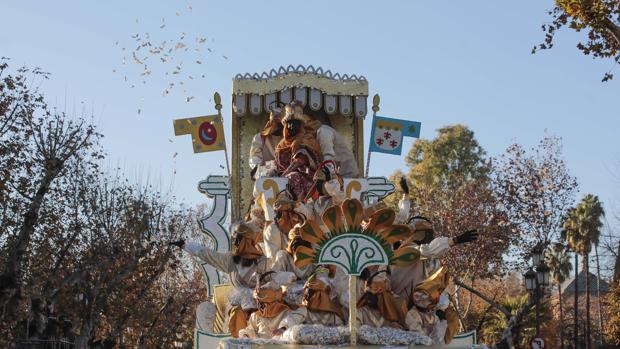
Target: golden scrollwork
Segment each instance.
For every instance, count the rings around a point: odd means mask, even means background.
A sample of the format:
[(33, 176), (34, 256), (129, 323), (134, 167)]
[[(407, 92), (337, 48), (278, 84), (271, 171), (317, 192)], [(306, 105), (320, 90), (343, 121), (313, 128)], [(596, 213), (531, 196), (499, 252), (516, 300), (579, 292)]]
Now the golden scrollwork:
[(362, 187), (361, 183), (358, 181), (353, 181), (349, 182), (346, 188), (345, 193), (347, 198), (352, 198), (352, 195), (353, 191), (357, 191), (357, 192), (361, 191)]
[(266, 203), (270, 206), (268, 207), (273, 207), (274, 202), (276, 196), (280, 191), (278, 184), (275, 180), (271, 179), (267, 179), (263, 182), (262, 186), (265, 191), (272, 190), (272, 195), (267, 198)]

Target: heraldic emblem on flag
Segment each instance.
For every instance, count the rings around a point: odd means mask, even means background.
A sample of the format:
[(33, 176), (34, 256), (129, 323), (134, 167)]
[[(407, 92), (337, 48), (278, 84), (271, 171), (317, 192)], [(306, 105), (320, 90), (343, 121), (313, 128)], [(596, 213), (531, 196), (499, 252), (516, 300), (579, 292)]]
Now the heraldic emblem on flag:
[(371, 134), (370, 147), (369, 152), (378, 152), (396, 155), (401, 155), (402, 151), (402, 145), (403, 137), (410, 137), (419, 138), (421, 125), (420, 122), (376, 116), (374, 116)]
[(210, 115), (191, 118), (179, 119), (174, 120), (174, 124), (175, 136), (191, 134), (194, 153), (207, 152), (220, 150), (224, 150), (226, 146), (225, 141), (222, 118), (220, 115)]

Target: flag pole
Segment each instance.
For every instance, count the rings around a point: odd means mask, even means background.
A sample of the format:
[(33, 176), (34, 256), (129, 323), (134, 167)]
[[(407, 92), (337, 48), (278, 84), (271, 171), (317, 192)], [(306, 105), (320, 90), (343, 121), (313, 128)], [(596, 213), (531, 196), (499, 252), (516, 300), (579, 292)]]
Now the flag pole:
[[(374, 119), (376, 115), (376, 114), (380, 109), (379, 105), (380, 101), (380, 98), (378, 94), (375, 94), (373, 98), (373, 104), (372, 108), (373, 112), (373, 125), (374, 123)], [(369, 140), (369, 145), (367, 158), (366, 165), (365, 177), (369, 177), (369, 170), (370, 166), (371, 154), (372, 152), (370, 151), (371, 147), (371, 142), (374, 140), (370, 139), (372, 140)], [(372, 131), (371, 129), (371, 133), (372, 135)]]
[[(214, 97), (215, 107), (218, 112), (218, 114), (223, 126), (223, 119), (221, 111), (222, 107), (221, 101), (221, 97), (218, 92), (215, 92)], [(225, 145), (224, 143), (224, 149), (226, 164), (227, 171), (229, 179), (230, 181), (231, 175), (228, 156), (226, 143)]]
[[(218, 112), (219, 117), (223, 128), (223, 117), (221, 111), (222, 107), (220, 94), (215, 91), (214, 96), (215, 107)], [(226, 166), (228, 177), (229, 188), (231, 193), (233, 193), (231, 186), (232, 180), (230, 168), (226, 143), (224, 143), (224, 150), (225, 156)], [(235, 212), (234, 207), (231, 210), (232, 217), (232, 221), (237, 220), (237, 212)]]

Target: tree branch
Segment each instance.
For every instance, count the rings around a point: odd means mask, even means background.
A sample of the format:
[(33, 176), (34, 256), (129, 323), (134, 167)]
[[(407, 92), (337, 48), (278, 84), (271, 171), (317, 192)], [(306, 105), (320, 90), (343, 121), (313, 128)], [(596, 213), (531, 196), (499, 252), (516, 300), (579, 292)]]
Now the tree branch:
[(455, 284), (456, 284), (466, 289), (473, 294), (474, 294), (502, 313), (507, 317), (505, 318), (510, 318), (512, 315), (508, 310), (490, 298), (478, 291), (460, 281), (459, 279), (455, 277), (454, 280)]

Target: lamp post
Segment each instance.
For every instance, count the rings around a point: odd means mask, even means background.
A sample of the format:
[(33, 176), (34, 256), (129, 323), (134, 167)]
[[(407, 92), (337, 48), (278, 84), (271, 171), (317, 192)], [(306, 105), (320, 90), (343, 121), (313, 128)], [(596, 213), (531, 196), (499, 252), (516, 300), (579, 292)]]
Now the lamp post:
[(534, 266), (537, 266), (541, 264), (543, 260), (544, 256), (544, 250), (543, 246), (539, 243), (532, 249), (532, 261)]
[(541, 244), (537, 244), (532, 251), (532, 258), (533, 266), (524, 275), (526, 290), (535, 298), (536, 304), (536, 337), (540, 336), (540, 299), (545, 288), (545, 287), (549, 286), (550, 270), (544, 261), (544, 254), (545, 250)]

